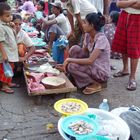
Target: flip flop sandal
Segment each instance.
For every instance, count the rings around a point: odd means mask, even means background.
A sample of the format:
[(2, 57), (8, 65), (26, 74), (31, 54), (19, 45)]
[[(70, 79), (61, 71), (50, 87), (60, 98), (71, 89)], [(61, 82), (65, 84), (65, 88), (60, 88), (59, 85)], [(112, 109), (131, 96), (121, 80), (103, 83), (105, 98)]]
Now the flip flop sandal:
[(87, 95), (93, 94), (94, 93), (99, 92), (103, 89), (100, 87), (99, 87), (95, 89), (96, 88), (92, 88), (86, 87), (88, 88), (85, 88), (82, 92)]
[(128, 90), (133, 91), (137, 89), (137, 84), (135, 80), (129, 80), (129, 81), (126, 88)]
[(118, 72), (113, 75), (115, 77), (123, 77), (129, 75), (129, 73), (125, 73), (121, 71)]
[(8, 94), (13, 94), (14, 92), (14, 90), (10, 89), (0, 89), (0, 91), (1, 91)]

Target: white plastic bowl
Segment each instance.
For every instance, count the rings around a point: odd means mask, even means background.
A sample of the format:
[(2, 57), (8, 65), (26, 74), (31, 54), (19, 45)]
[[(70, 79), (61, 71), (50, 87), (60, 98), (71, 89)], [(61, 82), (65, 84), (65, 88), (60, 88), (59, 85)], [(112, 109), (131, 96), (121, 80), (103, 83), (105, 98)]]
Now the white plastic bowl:
[[(109, 112), (102, 110), (93, 108), (89, 108), (87, 111), (87, 113), (92, 113), (97, 115), (98, 116), (104, 117), (105, 120), (112, 120), (112, 119), (116, 121), (117, 127), (119, 127), (119, 128), (121, 132), (121, 136), (119, 140), (128, 140), (130, 136), (130, 130), (128, 126), (124, 120), (119, 117), (115, 115), (110, 112)], [(70, 140), (65, 134), (62, 130), (61, 127), (61, 125), (63, 118), (60, 118), (58, 122), (58, 130), (60, 134), (63, 138), (65, 140)]]

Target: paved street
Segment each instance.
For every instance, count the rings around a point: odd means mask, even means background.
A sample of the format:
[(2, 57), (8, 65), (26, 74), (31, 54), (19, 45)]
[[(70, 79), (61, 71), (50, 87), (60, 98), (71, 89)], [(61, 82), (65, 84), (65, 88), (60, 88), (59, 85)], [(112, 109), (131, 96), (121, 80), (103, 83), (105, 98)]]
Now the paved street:
[[(62, 140), (62, 139), (57, 130), (57, 124), (59, 117), (57, 113), (53, 108), (53, 104), (58, 100), (64, 98), (65, 96), (64, 94), (58, 95), (53, 95), (43, 96), (42, 104), (40, 105), (36, 105), (36, 97), (29, 97), (27, 94), (25, 83), (23, 78), (20, 78), (19, 81), (23, 86), (20, 88), (14, 89), (16, 90), (15, 94), (11, 95), (0, 93), (0, 140), (4, 140), (2, 139), (6, 138), (9, 140)], [(140, 105), (140, 73), (139, 75), (140, 68), (140, 64), (137, 73), (137, 80), (138, 86), (137, 90), (132, 92), (125, 90), (125, 85), (128, 81), (128, 77), (119, 78), (115, 78), (111, 77), (108, 84), (108, 88), (103, 90), (102, 92), (91, 95), (83, 95), (83, 94), (79, 92), (70, 94), (70, 97), (72, 97), (80, 99), (88, 103), (89, 107), (93, 107), (94, 108), (98, 107), (103, 98), (107, 98), (109, 100), (110, 106), (111, 109), (122, 106), (139, 105)], [(112, 60), (112, 64), (116, 66), (118, 70), (121, 68), (120, 65), (121, 64), (120, 60)], [(46, 125), (50, 123), (54, 123), (54, 128), (50, 129), (52, 130), (47, 130)], [(112, 71), (113, 74), (116, 71)]]

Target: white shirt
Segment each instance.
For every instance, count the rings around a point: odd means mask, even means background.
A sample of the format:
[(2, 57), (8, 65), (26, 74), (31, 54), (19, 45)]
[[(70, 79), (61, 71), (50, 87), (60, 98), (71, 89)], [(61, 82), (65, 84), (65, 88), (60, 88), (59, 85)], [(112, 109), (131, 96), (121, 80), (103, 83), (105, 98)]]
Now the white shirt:
[(103, 15), (104, 8), (104, 4), (103, 0), (88, 0), (89, 2), (95, 6), (97, 10), (101, 12)]
[(140, 14), (140, 10), (138, 9), (130, 8), (126, 8), (124, 9), (127, 13), (132, 14)]
[(81, 13), (80, 14), (82, 19), (85, 19), (86, 15), (90, 13), (97, 12), (97, 10), (94, 5), (92, 5), (89, 1), (85, 0), (68, 0), (67, 2), (63, 3), (64, 8), (68, 9), (68, 11), (73, 15)]
[[(18, 52), (16, 38), (15, 34), (12, 28), (6, 23), (2, 21), (0, 21), (0, 42), (2, 45), (7, 55), (9, 63), (10, 62), (17, 62), (19, 61)], [(3, 60), (2, 59), (2, 54), (0, 50), (0, 62), (1, 64)]]
[(61, 14), (60, 14), (55, 18), (57, 22), (57, 23), (62, 30), (63, 30), (66, 35), (69, 33), (68, 22), (68, 21), (62, 12)]
[(18, 33), (17, 36), (17, 43), (21, 43), (25, 44), (26, 47), (30, 47), (35, 45), (34, 44), (31, 40), (27, 33), (25, 31), (21, 29)]

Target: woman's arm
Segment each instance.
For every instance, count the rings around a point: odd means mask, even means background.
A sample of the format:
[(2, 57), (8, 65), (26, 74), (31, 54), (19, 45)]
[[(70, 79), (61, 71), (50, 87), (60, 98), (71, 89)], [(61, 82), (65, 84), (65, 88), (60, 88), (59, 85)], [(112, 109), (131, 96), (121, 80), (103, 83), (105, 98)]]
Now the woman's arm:
[(27, 60), (35, 51), (35, 46), (31, 46), (28, 51), (26, 55), (25, 56), (25, 60)]
[[(19, 61), (22, 62), (26, 61), (35, 51), (35, 47), (33, 46), (32, 45), (29, 49), (29, 50), (25, 56), (23, 57), (19, 57)], [(28, 48), (27, 47), (27, 49), (28, 49)]]
[(126, 8), (131, 7), (137, 3), (137, 0), (121, 0), (117, 1), (117, 6), (120, 8)]
[(89, 58), (83, 58), (79, 59), (73, 58), (68, 58), (65, 60), (69, 63), (73, 63), (85, 65), (89, 65), (93, 63), (98, 57), (100, 55), (101, 51), (100, 49), (95, 49), (92, 53)]
[(86, 44), (87, 41), (87, 38), (90, 38), (86, 35), (88, 34), (84, 34), (84, 38), (82, 48), (85, 53), (88, 53), (88, 50), (86, 46), (87, 42)]

